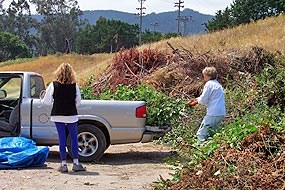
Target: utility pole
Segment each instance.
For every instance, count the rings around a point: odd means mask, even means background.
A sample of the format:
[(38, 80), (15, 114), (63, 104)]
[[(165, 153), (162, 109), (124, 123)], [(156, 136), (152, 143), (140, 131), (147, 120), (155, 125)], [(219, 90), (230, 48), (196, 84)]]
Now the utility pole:
[(184, 25), (183, 26), (183, 35), (186, 36), (187, 32), (187, 23), (190, 23), (188, 22), (193, 21), (192, 18), (192, 16), (182, 16), (181, 19), (181, 23), (182, 21)]
[(159, 23), (158, 22), (155, 22), (150, 24), (152, 27), (153, 25), (153, 37), (154, 39), (154, 35), (156, 31), (155, 29), (157, 25), (158, 27), (159, 25)]
[(173, 7), (178, 7), (178, 10), (177, 23), (178, 21), (177, 26), (177, 32), (179, 36), (180, 34), (180, 29), (181, 15), (181, 8), (185, 8), (184, 7), (182, 4), (185, 2), (180, 0), (178, 1), (180, 2), (175, 3), (175, 6)]
[(139, 4), (140, 2), (140, 6), (139, 8), (135, 8), (139, 11), (139, 13), (135, 15), (139, 15), (140, 19), (140, 26), (139, 41), (139, 45), (143, 44), (142, 43), (142, 25), (143, 15), (146, 14), (142, 11), (147, 8), (143, 7), (143, 3), (147, 0), (138, 0)]

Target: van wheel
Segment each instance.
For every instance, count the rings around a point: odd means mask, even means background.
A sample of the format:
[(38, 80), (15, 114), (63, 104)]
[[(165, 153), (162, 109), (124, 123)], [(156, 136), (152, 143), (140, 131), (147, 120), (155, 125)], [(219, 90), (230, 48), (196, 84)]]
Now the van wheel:
[[(88, 124), (80, 124), (78, 127), (78, 145), (79, 153), (78, 151), (80, 161), (87, 162), (95, 160), (99, 160), (103, 155), (107, 145), (105, 136), (101, 130), (94, 125)], [(72, 146), (68, 146), (68, 150), (70, 155), (72, 154), (71, 147)], [(67, 144), (70, 145), (70, 137), (68, 136)]]

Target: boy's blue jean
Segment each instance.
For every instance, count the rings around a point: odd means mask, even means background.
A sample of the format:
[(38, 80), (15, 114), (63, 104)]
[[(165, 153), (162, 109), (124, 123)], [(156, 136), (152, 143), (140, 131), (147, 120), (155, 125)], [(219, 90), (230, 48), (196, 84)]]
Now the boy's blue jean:
[(208, 136), (209, 136), (212, 131), (212, 133), (215, 132), (220, 128), (221, 123), (225, 116), (209, 116), (207, 115), (204, 117), (199, 129), (198, 130), (196, 135), (198, 140), (198, 143), (205, 141)]
[(56, 127), (58, 132), (59, 143), (60, 155), (61, 160), (66, 160), (66, 129), (67, 127), (70, 137), (72, 154), (73, 159), (79, 158), (78, 157), (78, 142), (77, 135), (78, 133), (77, 122), (73, 123), (67, 123), (55, 122)]

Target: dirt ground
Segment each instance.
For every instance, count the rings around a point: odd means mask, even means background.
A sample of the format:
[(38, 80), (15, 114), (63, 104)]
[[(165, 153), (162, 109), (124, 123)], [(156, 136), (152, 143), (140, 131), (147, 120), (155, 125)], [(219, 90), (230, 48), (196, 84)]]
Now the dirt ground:
[(171, 171), (164, 162), (164, 158), (171, 156), (172, 151), (168, 148), (150, 143), (145, 144), (139, 143), (138, 144), (120, 145), (110, 146), (109, 148), (101, 159), (99, 163), (83, 163), (87, 168), (87, 172), (77, 172), (75, 173), (71, 171), (72, 164), (69, 161), (68, 166), (70, 171), (64, 175), (56, 170), (60, 163), (58, 147), (51, 147), (48, 158), (46, 162), (46, 166), (26, 169), (12, 170), (0, 170), (0, 189), (3, 190), (37, 189), (44, 190), (79, 190), (84, 189), (117, 190), (124, 189), (129, 190), (152, 189), (151, 184), (158, 179), (160, 174), (164, 178), (170, 178)]

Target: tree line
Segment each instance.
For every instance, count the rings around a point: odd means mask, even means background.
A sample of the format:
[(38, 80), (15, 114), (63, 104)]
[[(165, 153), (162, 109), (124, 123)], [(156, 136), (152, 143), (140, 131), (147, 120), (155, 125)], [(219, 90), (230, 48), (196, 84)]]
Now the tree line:
[(232, 4), (224, 10), (219, 10), (216, 14), (214, 18), (206, 24), (206, 27), (209, 32), (220, 30), (237, 26), (241, 24), (246, 24), (260, 19), (264, 19), (268, 17), (275, 16), (279, 15), (284, 13), (285, 9), (285, 0), (234, 0)]
[[(58, 53), (68, 53), (73, 52), (83, 54), (88, 54), (109, 52), (113, 52), (117, 51), (121, 48), (130, 48), (138, 45), (139, 26), (130, 24), (116, 20), (108, 20), (102, 17), (93, 25), (86, 20), (81, 19), (82, 12), (76, 0), (49, 0), (45, 1), (31, 0), (13, 0), (7, 9), (2, 6), (3, 0), (0, 0), (0, 61), (22, 57), (37, 56)], [(163, 34), (156, 32), (145, 31), (142, 36), (143, 42), (147, 43), (160, 40), (164, 38), (169, 38), (176, 35), (175, 33)], [(32, 17), (30, 9), (31, 4), (36, 7), (36, 14), (41, 15), (42, 20), (37, 20)]]

